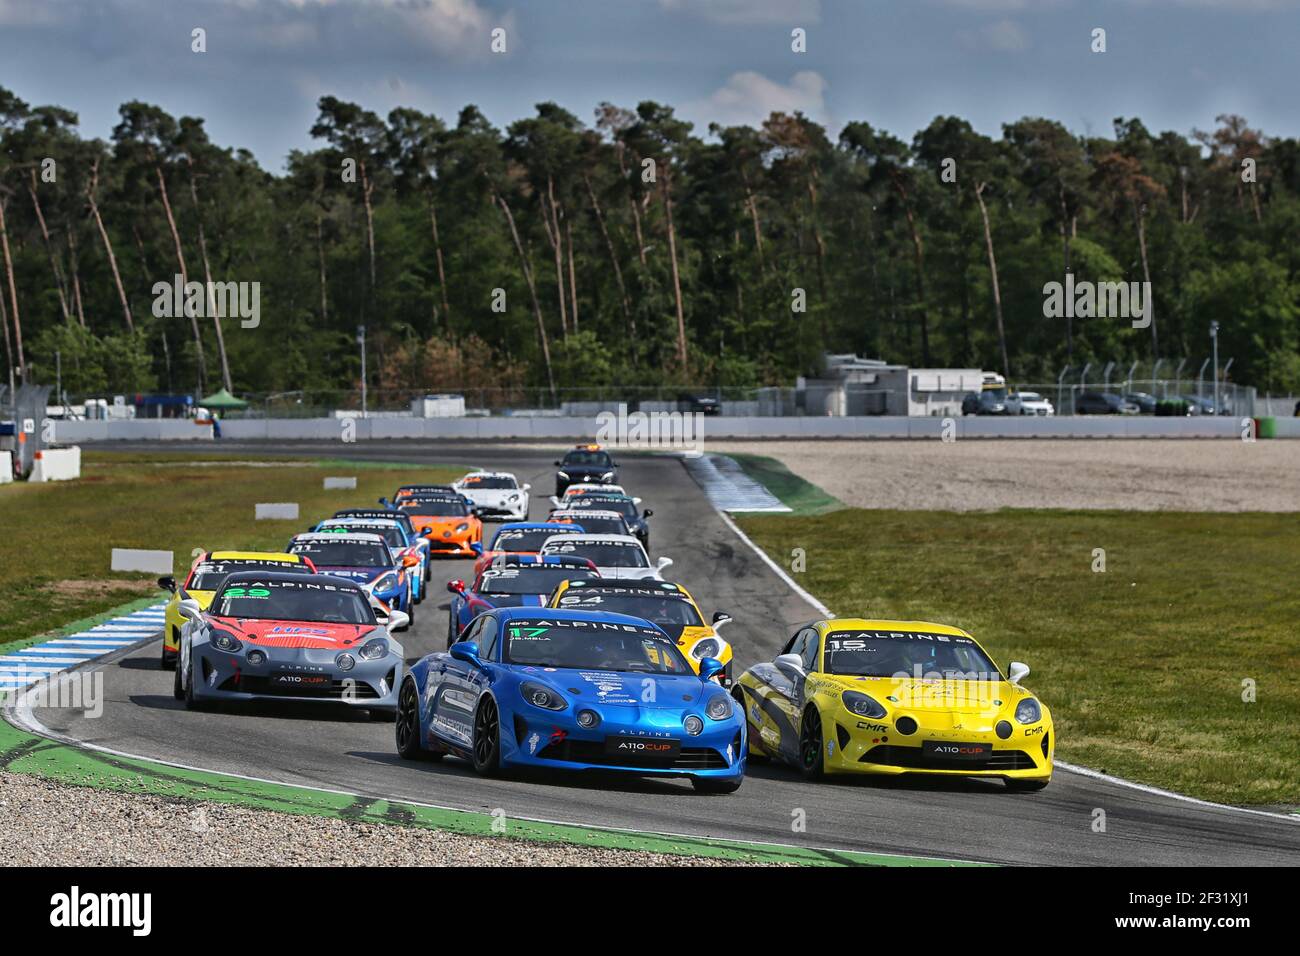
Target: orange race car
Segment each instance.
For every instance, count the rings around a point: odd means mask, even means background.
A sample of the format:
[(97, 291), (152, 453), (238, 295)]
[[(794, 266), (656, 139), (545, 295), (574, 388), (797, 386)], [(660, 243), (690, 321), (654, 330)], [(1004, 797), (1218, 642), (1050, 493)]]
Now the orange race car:
[(415, 528), (430, 542), (430, 555), (475, 556), (481, 552), (483, 527), (481, 521), (474, 515), (465, 499), (457, 493), (413, 493), (394, 501), (396, 509), (408, 515)]

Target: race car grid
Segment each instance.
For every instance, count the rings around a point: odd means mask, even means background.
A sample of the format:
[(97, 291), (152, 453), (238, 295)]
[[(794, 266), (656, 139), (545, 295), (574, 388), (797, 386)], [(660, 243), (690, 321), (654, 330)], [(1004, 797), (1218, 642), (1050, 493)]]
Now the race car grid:
[(52, 676), (86, 662), (157, 636), (164, 626), (165, 603), (159, 603), (112, 619), (83, 631), (65, 635), (0, 656), (0, 692), (20, 690), (38, 681)]

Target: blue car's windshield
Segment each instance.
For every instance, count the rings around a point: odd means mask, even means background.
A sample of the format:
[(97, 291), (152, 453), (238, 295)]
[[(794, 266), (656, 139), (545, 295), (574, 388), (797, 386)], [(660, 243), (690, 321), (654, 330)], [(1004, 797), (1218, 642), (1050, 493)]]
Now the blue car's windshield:
[(671, 640), (658, 630), (647, 626), (611, 623), (595, 619), (589, 621), (551, 620), (539, 617), (531, 620), (512, 619), (506, 625), (505, 659), (508, 663), (546, 667), (672, 674), (690, 674), (691, 669)]
[(372, 568), (391, 567), (394, 563), (387, 545), (381, 542), (361, 543), (342, 540), (336, 542), (317, 541), (292, 543), (290, 553), (306, 555), (318, 567), (347, 567)]

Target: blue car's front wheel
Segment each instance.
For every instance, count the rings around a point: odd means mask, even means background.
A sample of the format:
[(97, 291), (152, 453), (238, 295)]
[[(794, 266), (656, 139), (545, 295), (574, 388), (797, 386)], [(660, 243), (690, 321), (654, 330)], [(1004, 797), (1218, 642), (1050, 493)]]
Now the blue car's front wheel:
[(420, 730), (418, 694), (414, 681), (408, 678), (403, 684), (399, 696), (395, 725), (395, 738), (398, 754), (404, 759), (410, 760), (427, 759), (434, 760), (441, 759), (444, 754), (423, 749), (420, 743)]
[(493, 698), (489, 696), (484, 696), (475, 715), (473, 733), (473, 762), (475, 770), (481, 775), (492, 776), (500, 771), (500, 725), (498, 708)]

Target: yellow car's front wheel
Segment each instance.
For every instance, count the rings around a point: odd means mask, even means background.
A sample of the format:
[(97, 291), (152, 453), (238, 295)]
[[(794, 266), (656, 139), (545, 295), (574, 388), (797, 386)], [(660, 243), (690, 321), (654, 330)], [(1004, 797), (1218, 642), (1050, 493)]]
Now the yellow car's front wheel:
[(799, 756), (800, 754), (800, 769), (807, 780), (819, 780), (824, 774), (824, 757), (822, 723), (820, 712), (814, 704), (805, 710), (801, 723)]

